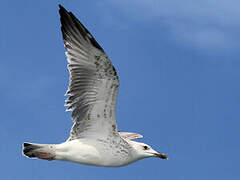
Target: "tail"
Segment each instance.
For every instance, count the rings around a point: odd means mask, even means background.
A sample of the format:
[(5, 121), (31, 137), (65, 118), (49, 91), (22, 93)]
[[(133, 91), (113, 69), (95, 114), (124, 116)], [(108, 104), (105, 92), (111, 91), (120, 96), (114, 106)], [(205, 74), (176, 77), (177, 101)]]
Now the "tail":
[(47, 160), (54, 160), (55, 156), (55, 149), (54, 145), (44, 144), (39, 144), (27, 143), (23, 143), (23, 155), (27, 156), (29, 158), (37, 158)]

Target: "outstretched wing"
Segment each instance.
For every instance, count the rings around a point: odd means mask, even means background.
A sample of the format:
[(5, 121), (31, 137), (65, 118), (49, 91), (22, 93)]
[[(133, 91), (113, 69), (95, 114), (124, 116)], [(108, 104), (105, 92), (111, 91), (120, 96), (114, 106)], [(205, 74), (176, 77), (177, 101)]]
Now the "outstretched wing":
[(122, 138), (131, 140), (132, 139), (137, 139), (142, 138), (144, 137), (140, 134), (129, 132), (119, 132), (119, 134)]
[(65, 95), (69, 95), (65, 105), (68, 106), (67, 110), (72, 110), (72, 117), (74, 124), (71, 130), (71, 135), (69, 139), (70, 140), (77, 138), (88, 136), (106, 136), (111, 133), (118, 134), (115, 117), (116, 98), (117, 98), (119, 83), (115, 69), (105, 52), (90, 33), (71, 12), (69, 12), (60, 5), (59, 4), (60, 9), (59, 9), (62, 33), (68, 62), (68, 69), (70, 73), (70, 81), (68, 90)]

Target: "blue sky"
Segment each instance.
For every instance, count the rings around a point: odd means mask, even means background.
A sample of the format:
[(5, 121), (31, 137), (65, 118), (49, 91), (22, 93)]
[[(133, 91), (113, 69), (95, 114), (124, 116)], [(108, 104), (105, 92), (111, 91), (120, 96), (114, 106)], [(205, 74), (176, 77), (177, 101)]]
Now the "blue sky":
[[(240, 150), (239, 132), (240, 120), (240, 50), (239, 23), (240, 13), (239, 8), (240, 2), (236, 0), (225, 1), (221, 0), (184, 1), (170, 0), (131, 0), (73, 1), (66, 0), (58, 1), (52, 0), (32, 1), (28, 0), (20, 1), (6, 0), (1, 2), (0, 13), (0, 47), (1, 51), (0, 70), (1, 123), (0, 130), (1, 144), (0, 148), (1, 160), (1, 179), (9, 180), (16, 179), (29, 179), (33, 180), (52, 179), (82, 179), (86, 180), (95, 179), (167, 179), (191, 180), (214, 179), (223, 180), (227, 179), (236, 180), (240, 178), (239, 170)], [(144, 135), (143, 142), (150, 144), (153, 148), (169, 155), (168, 161), (153, 158), (142, 160), (128, 166), (119, 168), (108, 168), (94, 167), (65, 162), (34, 160), (27, 159), (21, 155), (21, 144), (25, 141), (43, 143), (60, 143), (67, 139), (71, 125), (70, 113), (65, 113), (64, 100), (64, 94), (67, 89), (68, 77), (67, 65), (61, 36), (58, 9), (59, 3), (76, 15), (95, 37), (110, 57), (117, 70), (120, 80), (120, 87), (117, 110), (117, 120), (119, 129), (125, 131), (133, 131)]]

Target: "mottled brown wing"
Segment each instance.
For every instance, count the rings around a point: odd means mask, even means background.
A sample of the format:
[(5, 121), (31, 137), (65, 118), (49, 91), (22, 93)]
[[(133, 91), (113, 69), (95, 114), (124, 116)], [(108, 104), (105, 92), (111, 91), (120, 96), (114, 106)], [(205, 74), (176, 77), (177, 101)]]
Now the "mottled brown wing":
[(115, 69), (108, 57), (103, 50), (90, 33), (71, 12), (69, 12), (60, 5), (59, 4), (60, 10), (59, 11), (60, 15), (61, 27), (68, 63), (68, 67), (70, 74), (70, 81), (68, 90), (65, 95), (70, 95), (66, 101), (67, 109), (72, 111), (72, 118), (74, 122), (71, 132), (70, 140), (73, 139), (88, 136), (96, 136), (97, 133), (100, 136), (106, 136), (112, 133), (117, 134), (117, 130), (115, 114), (116, 100), (118, 92), (119, 82)]

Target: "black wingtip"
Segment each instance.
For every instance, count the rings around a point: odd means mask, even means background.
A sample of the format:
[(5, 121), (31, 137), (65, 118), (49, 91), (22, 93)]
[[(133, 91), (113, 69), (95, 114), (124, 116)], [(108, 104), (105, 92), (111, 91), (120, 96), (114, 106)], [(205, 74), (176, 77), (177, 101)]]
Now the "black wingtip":
[(69, 13), (68, 12), (61, 4), (57, 5), (59, 6), (59, 11), (60, 15), (65, 13)]
[(60, 4), (58, 4), (60, 10), (61, 9), (66, 9)]
[[(72, 12), (68, 11), (60, 4), (59, 5), (59, 9), (60, 19), (62, 26), (63, 39), (65, 39), (64, 36), (66, 32), (64, 31), (68, 31), (71, 33), (69, 34), (73, 33), (69, 31), (71, 31), (71, 29), (77, 29), (78, 31), (86, 41), (90, 41), (93, 46), (98, 49), (104, 52), (104, 51), (100, 45), (97, 42), (91, 34), (84, 26), (74, 15)], [(72, 30), (74, 31), (76, 30)]]

